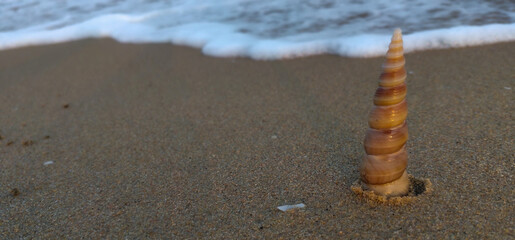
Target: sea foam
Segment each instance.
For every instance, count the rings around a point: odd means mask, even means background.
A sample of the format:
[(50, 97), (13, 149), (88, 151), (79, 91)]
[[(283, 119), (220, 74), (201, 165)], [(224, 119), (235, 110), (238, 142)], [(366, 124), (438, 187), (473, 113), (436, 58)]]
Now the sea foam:
[[(401, 27), (404, 31), (405, 52), (431, 49), (472, 46), (515, 40), (515, 19), (514, 6), (501, 4), (495, 5), (482, 1), (474, 7), (449, 5), (449, 1), (441, 0), (429, 3), (425, 1), (400, 1), (395, 4), (386, 4), (387, 1), (378, 1), (374, 4), (351, 1), (317, 1), (313, 0), (295, 1), (290, 0), (274, 1), (223, 0), (217, 1), (184, 0), (171, 3), (155, 0), (153, 4), (143, 4), (138, 1), (117, 2), (96, 0), (83, 2), (68, 8), (55, 5), (31, 5), (0, 7), (0, 13), (13, 19), (0, 24), (0, 50), (34, 45), (49, 44), (81, 39), (109, 37), (125, 43), (170, 43), (200, 48), (204, 54), (219, 57), (247, 57), (263, 60), (291, 58), (327, 53), (351, 57), (373, 57), (382, 55), (387, 47), (391, 33), (395, 27)], [(34, 14), (33, 23), (12, 12), (14, 8), (30, 16), (31, 11), (46, 14)], [(28, 3), (34, 2), (29, 0), (19, 0)]]

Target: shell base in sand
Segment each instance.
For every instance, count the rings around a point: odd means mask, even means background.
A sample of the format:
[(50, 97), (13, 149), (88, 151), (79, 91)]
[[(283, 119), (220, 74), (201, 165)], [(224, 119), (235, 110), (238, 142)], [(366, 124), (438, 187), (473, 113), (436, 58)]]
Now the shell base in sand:
[(397, 196), (403, 196), (407, 194), (409, 190), (409, 182), (408, 175), (406, 171), (404, 171), (404, 173), (397, 179), (391, 182), (384, 184), (380, 184), (376, 185), (372, 184), (367, 184), (367, 187), (374, 192), (379, 195), (390, 196), (394, 197)]
[(407, 194), (403, 196), (390, 196), (380, 195), (375, 192), (369, 188), (367, 184), (364, 183), (359, 179), (354, 182), (351, 187), (351, 190), (367, 202), (372, 205), (382, 204), (387, 205), (404, 205), (412, 202), (423, 196), (428, 194), (433, 191), (432, 182), (428, 179), (418, 179), (408, 173), (407, 176), (409, 183), (409, 188)]

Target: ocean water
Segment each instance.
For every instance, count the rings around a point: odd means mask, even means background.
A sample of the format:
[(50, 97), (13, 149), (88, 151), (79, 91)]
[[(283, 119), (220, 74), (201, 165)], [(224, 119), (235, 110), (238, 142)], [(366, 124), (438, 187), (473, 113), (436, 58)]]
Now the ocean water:
[(220, 57), (248, 57), (261, 60), (291, 58), (327, 53), (351, 57), (371, 57), (384, 55), (393, 30), (398, 27), (403, 29), (405, 52), (430, 49), (473, 46), (515, 40), (515, 0), (474, 0), (462, 1), (440, 0), (376, 0), (372, 1), (354, 0), (44, 0), (0, 0), (0, 50), (26, 46), (56, 43), (86, 38), (110, 37), (120, 42), (135, 43), (167, 43), (190, 46), (201, 49), (204, 54)]

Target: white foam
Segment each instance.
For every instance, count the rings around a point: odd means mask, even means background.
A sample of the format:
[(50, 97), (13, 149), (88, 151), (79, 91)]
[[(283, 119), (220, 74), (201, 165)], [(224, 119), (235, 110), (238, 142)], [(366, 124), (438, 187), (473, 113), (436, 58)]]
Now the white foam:
[[(0, 23), (0, 39), (0, 50), (35, 45), (57, 43), (80, 39), (110, 37), (121, 42), (134, 43), (149, 43), (166, 42), (200, 48), (204, 54), (219, 57), (248, 57), (262, 60), (292, 58), (326, 53), (352, 57), (372, 57), (384, 55), (395, 27), (403, 27), (404, 52), (443, 48), (473, 46), (515, 40), (515, 12), (510, 10), (513, 6), (493, 5), (486, 1), (473, 7), (461, 4), (451, 4), (446, 0), (430, 1), (400, 1), (394, 4), (389, 1), (381, 0), (374, 4), (350, 1), (325, 1), (306, 0), (302, 1), (284, 0), (278, 1), (221, 0), (217, 1), (185, 0), (172, 3), (157, 1), (152, 4), (142, 4), (138, 1), (115, 2), (111, 0), (77, 1), (72, 9), (49, 3), (19, 7), (15, 1), (0, 8), (0, 13), (12, 17), (12, 23)], [(16, 6), (30, 14), (42, 12), (47, 14), (35, 14), (33, 22), (11, 13)], [(487, 20), (493, 11), (501, 23)], [(476, 18), (482, 19), (481, 25), (466, 25), (474, 22)], [(33, 0), (20, 0), (20, 2), (33, 3)], [(87, 10), (71, 11), (78, 8)], [(52, 15), (48, 19), (41, 16)], [(405, 21), (398, 22), (399, 17)]]

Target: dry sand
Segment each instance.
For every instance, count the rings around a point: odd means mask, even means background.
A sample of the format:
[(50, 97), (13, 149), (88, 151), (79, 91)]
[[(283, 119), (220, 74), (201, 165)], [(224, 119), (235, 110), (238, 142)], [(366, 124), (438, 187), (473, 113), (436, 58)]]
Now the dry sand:
[[(350, 187), (358, 177), (358, 166), (364, 152), (362, 143), (383, 58), (353, 59), (326, 55), (291, 60), (262, 62), (245, 59), (222, 59), (203, 56), (198, 50), (164, 44), (146, 45), (121, 44), (104, 39), (0, 51), (0, 159), (0, 239), (34, 238), (94, 238), (243, 239), (428, 238), (514, 239), (515, 191), (513, 186), (515, 170), (514, 141), (515, 42), (469, 48), (431, 51), (407, 54), (409, 122), (409, 173), (417, 177), (431, 179), (434, 191), (405, 206), (370, 205), (351, 191)], [(280, 212), (277, 206), (304, 203), (307, 207), (291, 212)]]

